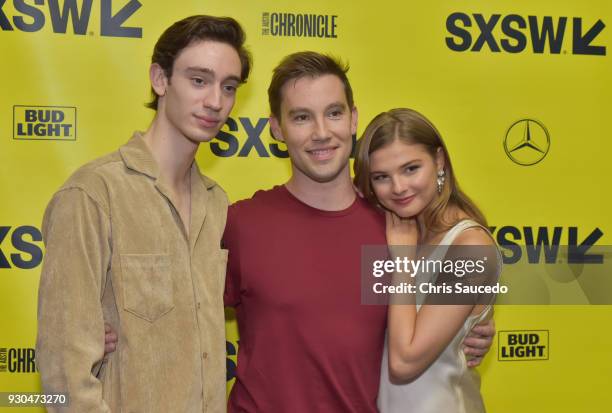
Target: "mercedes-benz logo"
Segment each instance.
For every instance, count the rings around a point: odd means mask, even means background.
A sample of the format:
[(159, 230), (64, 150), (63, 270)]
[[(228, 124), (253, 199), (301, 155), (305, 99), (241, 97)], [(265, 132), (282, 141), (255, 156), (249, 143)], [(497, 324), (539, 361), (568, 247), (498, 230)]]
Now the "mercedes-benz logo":
[(507, 155), (512, 161), (520, 165), (526, 166), (533, 165), (543, 160), (550, 148), (550, 137), (548, 131), (542, 123), (533, 119), (522, 119), (512, 124), (507, 131), (504, 141), (504, 148)]

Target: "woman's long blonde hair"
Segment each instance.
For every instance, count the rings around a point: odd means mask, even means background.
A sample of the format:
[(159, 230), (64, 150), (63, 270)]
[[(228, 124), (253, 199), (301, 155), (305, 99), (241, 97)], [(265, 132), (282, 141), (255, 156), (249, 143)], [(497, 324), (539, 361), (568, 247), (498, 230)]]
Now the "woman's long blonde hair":
[(379, 114), (369, 124), (358, 142), (357, 151), (354, 166), (355, 177), (354, 181), (355, 185), (370, 203), (381, 208), (381, 206), (372, 189), (370, 174), (370, 154), (398, 140), (408, 144), (420, 144), (424, 146), (429, 154), (435, 159), (437, 151), (441, 149), (445, 162), (444, 168), (445, 180), (442, 191), (426, 208), (423, 214), (426, 231), (439, 232), (445, 231), (455, 225), (459, 218), (447, 217), (446, 210), (451, 206), (455, 207), (483, 226), (487, 226), (485, 217), (472, 200), (465, 194), (460, 189), (455, 176), (447, 149), (439, 133), (433, 124), (421, 114), (411, 109), (397, 108)]

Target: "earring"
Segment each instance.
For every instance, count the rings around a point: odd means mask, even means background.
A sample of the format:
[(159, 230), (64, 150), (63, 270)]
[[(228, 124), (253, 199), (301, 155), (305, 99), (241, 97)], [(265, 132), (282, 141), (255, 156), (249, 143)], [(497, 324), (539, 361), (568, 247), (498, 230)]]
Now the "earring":
[(445, 172), (442, 168), (442, 170), (439, 170), (437, 174), (437, 189), (438, 193), (441, 193), (445, 182)]

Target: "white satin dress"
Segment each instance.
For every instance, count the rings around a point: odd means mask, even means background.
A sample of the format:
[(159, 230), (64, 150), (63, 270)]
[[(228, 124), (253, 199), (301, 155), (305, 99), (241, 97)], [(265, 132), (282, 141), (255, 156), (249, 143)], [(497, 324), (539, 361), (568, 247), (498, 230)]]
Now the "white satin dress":
[[(386, 340), (382, 361), (381, 376), (378, 399), (378, 408), (381, 413), (482, 413), (486, 411), (480, 392), (480, 377), (475, 369), (467, 367), (465, 354), (462, 349), (462, 342), (474, 325), (487, 318), (492, 310), (492, 303), (489, 303), (480, 314), (469, 316), (457, 334), (432, 365), (415, 380), (406, 384), (392, 384), (389, 378), (388, 359), (388, 348)], [(442, 258), (446, 255), (447, 248), (463, 230), (480, 225), (472, 220), (463, 220), (451, 228), (444, 237), (433, 255)], [(417, 312), (426, 297), (417, 295)], [(438, 274), (431, 274), (432, 280)]]

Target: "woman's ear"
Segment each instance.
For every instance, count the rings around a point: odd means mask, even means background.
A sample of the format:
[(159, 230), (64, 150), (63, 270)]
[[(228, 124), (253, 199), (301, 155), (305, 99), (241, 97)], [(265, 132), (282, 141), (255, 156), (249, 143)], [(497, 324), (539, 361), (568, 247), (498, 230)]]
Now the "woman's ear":
[(436, 151), (435, 158), (436, 167), (437, 171), (439, 171), (444, 170), (445, 164), (445, 159), (444, 152), (442, 148), (443, 147), (438, 147)]

